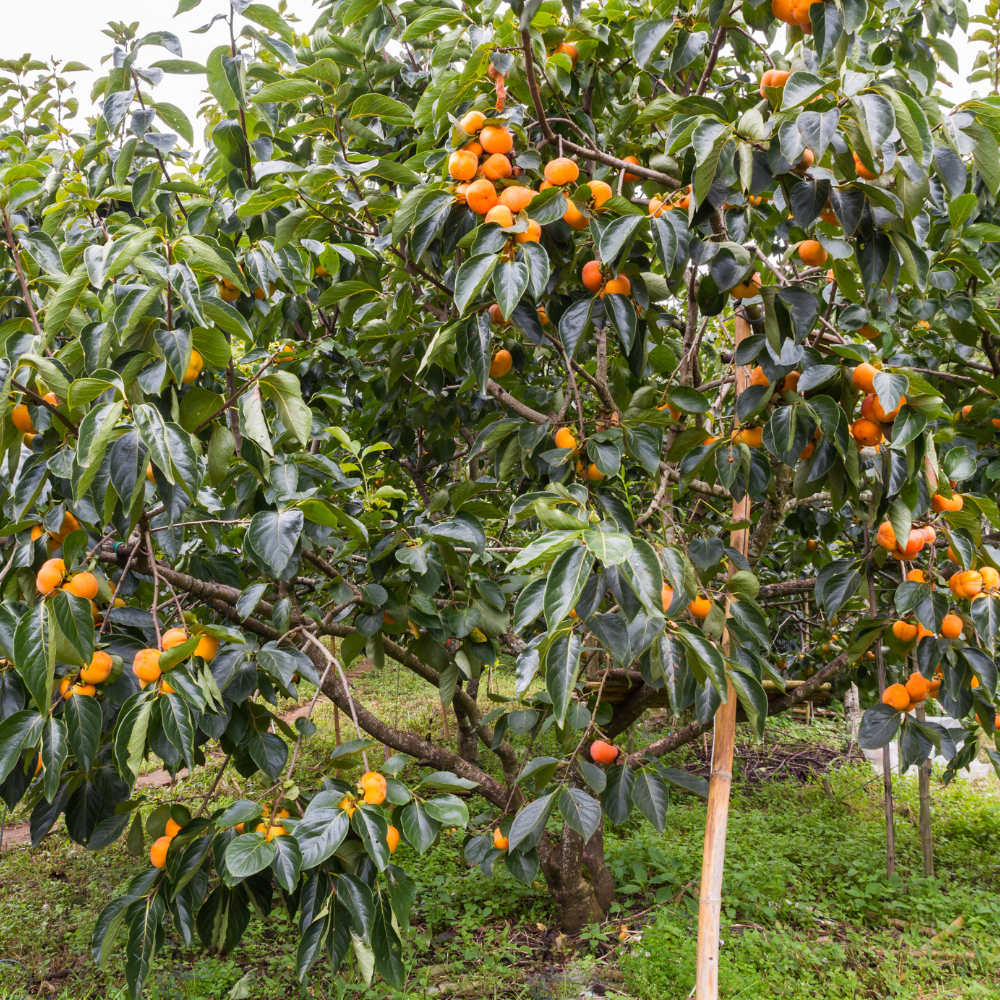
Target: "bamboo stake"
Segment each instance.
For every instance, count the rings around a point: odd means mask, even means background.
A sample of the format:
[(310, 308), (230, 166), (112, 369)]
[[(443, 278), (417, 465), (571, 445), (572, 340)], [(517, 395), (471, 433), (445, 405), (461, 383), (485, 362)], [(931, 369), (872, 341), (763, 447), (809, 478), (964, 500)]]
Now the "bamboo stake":
[[(883, 748), (883, 770), (884, 802), (886, 829), (886, 855), (887, 873), (890, 877), (895, 871), (895, 859), (892, 780), (891, 767), (890, 743)], [(872, 559), (870, 528), (866, 523), (864, 529), (864, 540), (866, 555), (866, 568), (868, 589), (869, 617), (873, 618), (877, 617), (877, 607)], [(876, 654), (877, 675), (880, 697), (886, 688), (884, 664), (880, 641), (875, 650)]]
[[(928, 877), (934, 877), (933, 838), (931, 820), (930, 789), (930, 778), (931, 760), (928, 760), (919, 766), (918, 774), (919, 794), (919, 836), (923, 858), (923, 867), (924, 875)], [(924, 702), (919, 702), (916, 711), (917, 720), (921, 722), (925, 720), (926, 715)]]
[[(718, 1000), (718, 963), (722, 881), (724, 869), (729, 802), (731, 790), (737, 699), (733, 685), (727, 678), (727, 701), (716, 711), (712, 763), (706, 821), (700, 895), (697, 951), (696, 1000)], [(732, 502), (732, 522), (750, 521), (750, 500), (746, 495), (742, 500)], [(745, 556), (748, 552), (749, 532), (746, 527), (731, 532), (731, 546)], [(737, 314), (735, 321), (735, 348), (751, 334), (750, 324), (742, 315)], [(736, 400), (749, 384), (749, 369), (740, 366), (736, 371)], [(728, 630), (723, 633), (723, 652), (728, 656), (730, 648)], [(726, 615), (730, 617), (731, 601), (727, 596)]]

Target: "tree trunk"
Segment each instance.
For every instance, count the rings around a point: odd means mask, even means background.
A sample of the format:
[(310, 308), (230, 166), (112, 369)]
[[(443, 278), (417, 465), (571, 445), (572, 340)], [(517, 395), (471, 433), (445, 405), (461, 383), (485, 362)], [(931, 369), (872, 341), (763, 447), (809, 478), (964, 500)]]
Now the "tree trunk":
[[(463, 759), (474, 765), (479, 765), (479, 736), (471, 725), (467, 716), (456, 703), (454, 707), (458, 726), (458, 752)], [(474, 701), (478, 693), (478, 677), (473, 677), (466, 685), (466, 692)]]
[(603, 862), (603, 836), (600, 827), (585, 846), (580, 835), (564, 823), (561, 838), (556, 841), (547, 833), (538, 846), (541, 872), (556, 906), (556, 915), (562, 931), (568, 934), (578, 933), (589, 924), (603, 920), (616, 895), (613, 878)]

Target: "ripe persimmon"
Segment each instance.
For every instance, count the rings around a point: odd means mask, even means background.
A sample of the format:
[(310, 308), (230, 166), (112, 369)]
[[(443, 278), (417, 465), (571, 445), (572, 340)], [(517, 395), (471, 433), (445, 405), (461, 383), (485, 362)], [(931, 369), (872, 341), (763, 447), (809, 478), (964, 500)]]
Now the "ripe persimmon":
[(857, 443), (862, 446), (872, 447), (880, 443), (883, 438), (883, 433), (879, 424), (865, 418), (858, 418), (853, 424), (851, 428), (851, 432)]
[(509, 325), (509, 321), (505, 319), (501, 310), (497, 302), (490, 305), (488, 312), (491, 318), (491, 322), (501, 326)]
[(511, 210), (502, 204), (496, 204), (487, 212), (484, 218), (484, 223), (495, 223), (504, 228), (512, 226), (514, 222)]
[(484, 215), (498, 203), (498, 197), (493, 183), (485, 178), (481, 178), (470, 183), (465, 193), (468, 206), (477, 214)]
[(875, 180), (877, 175), (868, 169), (861, 160), (857, 153), (858, 152), (853, 152), (853, 159), (856, 172), (859, 177), (865, 180)]
[(661, 590), (661, 602), (664, 613), (666, 613), (673, 601), (674, 597), (674, 591), (668, 584), (664, 583)]
[(957, 615), (950, 613), (942, 618), (941, 633), (944, 637), (951, 639), (956, 639), (961, 635), (963, 627), (961, 618)]
[(501, 191), (499, 197), (499, 203), (507, 207), (511, 212), (515, 214), (525, 209), (536, 194), (534, 190), (521, 185), (510, 185)]
[(750, 448), (755, 449), (760, 448), (762, 444), (763, 426), (744, 428), (739, 431), (739, 440), (746, 444)]
[(545, 179), (552, 185), (564, 185), (576, 181), (579, 176), (579, 168), (574, 161), (566, 157), (557, 157), (547, 163), (544, 169)]
[(910, 701), (910, 697), (906, 687), (902, 684), (894, 684), (887, 687), (881, 697), (881, 701), (886, 704), (899, 711), (904, 711), (908, 708)]
[(799, 244), (798, 249), (799, 255), (804, 264), (811, 266), (822, 266), (827, 260), (828, 254), (826, 250), (820, 242), (816, 240), (804, 240)]
[(506, 851), (509, 845), (509, 838), (503, 835), (501, 830), (498, 826), (494, 831), (493, 839), (494, 847), (499, 850)]
[(478, 134), (482, 129), (487, 117), (483, 112), (476, 110), (469, 110), (462, 118), (459, 123), (461, 128), (468, 134)]
[(494, 378), (501, 378), (507, 374), (511, 369), (512, 365), (512, 356), (510, 352), (505, 349), (499, 349), (492, 358), (489, 370), (490, 376)]
[(601, 265), (599, 261), (593, 260), (587, 262), (583, 267), (581, 273), (581, 278), (582, 282), (587, 289), (592, 292), (597, 292), (604, 286), (604, 280), (601, 271)]
[[(202, 355), (196, 350), (192, 350), (188, 366), (182, 380), (183, 384), (191, 384), (195, 382), (200, 375), (204, 365), (204, 361)], [(272, 282), (271, 294), (273, 294), (274, 287)]]
[(917, 637), (917, 626), (902, 620), (898, 620), (893, 624), (892, 631), (894, 636), (901, 642), (908, 642)]
[(935, 494), (932, 498), (932, 507), (934, 511), (938, 513), (945, 512), (957, 512), (962, 510), (964, 501), (960, 494), (954, 494), (950, 500), (941, 494)]
[(610, 765), (618, 758), (619, 752), (617, 747), (602, 740), (595, 740), (592, 744), (590, 750), (590, 754), (595, 763)]
[(202, 658), (208, 663), (216, 656), (219, 646), (219, 639), (208, 635), (202, 635), (200, 638), (193, 655)]
[(755, 273), (749, 279), (734, 286), (729, 292), (730, 296), (736, 299), (742, 299), (751, 298), (759, 294), (761, 283), (758, 275)]
[(134, 674), (141, 681), (148, 683), (158, 680), (161, 674), (161, 670), (159, 666), (160, 651), (155, 649), (147, 648), (138, 651), (135, 655), (132, 668)]
[(758, 365), (752, 369), (749, 380), (749, 384), (751, 385), (770, 386), (770, 381), (764, 372), (762, 367)]
[(63, 589), (76, 596), (90, 600), (92, 600), (98, 595), (98, 582), (95, 576), (88, 572), (82, 572), (76, 574), (63, 585)]
[(66, 572), (65, 562), (61, 559), (50, 559), (43, 563), (36, 576), (36, 585), (39, 592), (44, 595), (50, 593), (59, 587)]
[(11, 416), (12, 421), (17, 430), (23, 433), (33, 433), (35, 430), (27, 405), (22, 403), (14, 407)]
[(806, 147), (803, 152), (802, 156), (798, 162), (792, 168), (793, 173), (803, 173), (809, 169), (813, 164), (815, 160), (813, 152), (810, 148)]
[(478, 169), (478, 158), (470, 152), (460, 151), (453, 152), (450, 156), (448, 164), (449, 174), (453, 179), (461, 181), (468, 181), (474, 178)]
[(605, 283), (602, 294), (619, 294), (627, 296), (631, 293), (631, 283), (626, 275), (619, 273), (616, 278), (611, 279)]
[(516, 233), (514, 237), (516, 243), (539, 242), (541, 238), (541, 227), (539, 223), (532, 219), (528, 219), (526, 232), (520, 233)]
[(565, 196), (567, 204), (563, 219), (571, 229), (580, 230), (587, 228), (589, 224), (588, 218), (580, 211), (568, 196)]
[(599, 210), (604, 203), (613, 196), (612, 188), (605, 182), (601, 180), (593, 180), (587, 183), (592, 193), (595, 210)]
[(394, 853), (398, 846), (400, 841), (400, 834), (397, 828), (392, 825), (388, 825), (386, 840), (390, 854)]
[(692, 616), (699, 619), (703, 619), (707, 617), (711, 611), (712, 607), (712, 602), (704, 596), (698, 596), (688, 604), (688, 609)]
[(500, 153), (492, 153), (484, 162), (481, 167), (484, 176), (490, 180), (496, 180), (505, 179), (511, 176), (512, 168), (511, 162), (507, 156)]
[(554, 53), (564, 53), (570, 57), (573, 69), (575, 69), (578, 61), (578, 51), (575, 45), (571, 43), (562, 42), (555, 47)]
[(513, 134), (504, 126), (491, 126), (483, 126), (479, 134), (479, 141), (485, 153), (496, 154), (508, 154), (513, 148)]
[(578, 443), (577, 439), (570, 428), (564, 427), (558, 430), (554, 437), (556, 447), (562, 449), (570, 449), (574, 450), (578, 447)]
[(164, 651), (169, 650), (186, 642), (189, 637), (186, 631), (180, 628), (171, 628), (162, 635), (161, 644)]
[(166, 835), (159, 838), (153, 843), (150, 853), (150, 861), (153, 867), (163, 869), (165, 865), (167, 853), (171, 843), (172, 837)]
[(765, 87), (776, 88), (783, 88), (791, 74), (787, 71), (776, 69), (769, 69), (763, 73), (760, 83), (759, 91), (761, 98), (767, 98)]
[[(627, 182), (635, 182), (640, 180), (639, 175), (630, 172), (626, 170), (624, 174), (624, 180)], [(638, 166), (641, 162), (633, 155), (628, 155), (622, 158), (623, 162), (630, 163)]]
[(862, 362), (852, 371), (852, 383), (854, 387), (861, 390), (866, 393), (874, 393), (874, 378), (879, 372), (879, 370), (867, 362)]
[(113, 668), (113, 662), (111, 656), (102, 649), (94, 652), (89, 665), (81, 670), (80, 675), (82, 680), (88, 684), (96, 684), (103, 683), (109, 676)]
[(387, 785), (385, 777), (377, 772), (366, 772), (360, 780), (359, 785), (363, 792), (365, 803), (379, 805), (386, 799)]

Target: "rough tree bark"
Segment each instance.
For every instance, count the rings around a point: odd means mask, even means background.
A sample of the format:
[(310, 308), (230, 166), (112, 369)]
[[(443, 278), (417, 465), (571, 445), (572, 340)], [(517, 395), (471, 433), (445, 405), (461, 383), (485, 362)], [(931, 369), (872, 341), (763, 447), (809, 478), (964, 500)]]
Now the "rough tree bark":
[[(555, 903), (557, 918), (564, 933), (577, 933), (589, 924), (603, 920), (617, 895), (614, 880), (604, 861), (603, 820), (602, 824), (586, 844), (581, 836), (564, 823), (560, 839), (556, 839), (548, 833), (544, 834), (538, 846), (540, 869)], [(572, 784), (582, 788), (582, 783), (574, 780)]]

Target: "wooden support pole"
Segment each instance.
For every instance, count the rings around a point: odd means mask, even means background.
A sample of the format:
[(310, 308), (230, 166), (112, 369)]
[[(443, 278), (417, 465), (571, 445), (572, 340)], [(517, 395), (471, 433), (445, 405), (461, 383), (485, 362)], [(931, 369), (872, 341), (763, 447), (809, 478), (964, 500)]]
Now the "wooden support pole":
[[(884, 804), (886, 828), (886, 853), (887, 875), (892, 876), (895, 871), (894, 829), (890, 742), (883, 749), (883, 770)], [(864, 540), (866, 555), (866, 566), (868, 590), (869, 617), (873, 618), (877, 617), (877, 606), (872, 559), (871, 534), (869, 527), (866, 523), (864, 530)], [(881, 641), (875, 648), (876, 655), (877, 675), (880, 697), (886, 687), (885, 669), (881, 649)]]
[[(919, 802), (919, 836), (923, 858), (923, 871), (925, 876), (934, 877), (933, 838), (931, 820), (930, 789), (930, 781), (931, 759), (920, 765), (918, 772)], [(926, 715), (924, 702), (919, 702), (916, 711), (917, 721), (924, 722)]]
[[(718, 995), (721, 895), (725, 858), (727, 828), (733, 764), (737, 699), (732, 683), (727, 678), (727, 700), (717, 711), (715, 718), (712, 763), (706, 821), (700, 894), (697, 951), (696, 1000), (717, 1000)], [(731, 532), (730, 545), (746, 557), (749, 545), (749, 528), (743, 527)], [(734, 523), (750, 521), (750, 496), (745, 496), (742, 500), (733, 502), (732, 519)], [(735, 319), (735, 348), (751, 334), (750, 323), (738, 313)], [(736, 400), (749, 384), (749, 369), (739, 366), (736, 370)], [(723, 633), (723, 650), (728, 657), (730, 647), (728, 630)], [(730, 617), (731, 599), (727, 597), (726, 616)]]
[(339, 709), (335, 703), (334, 705), (334, 714), (335, 736), (335, 745), (339, 747), (341, 743), (340, 722), (340, 714)]

